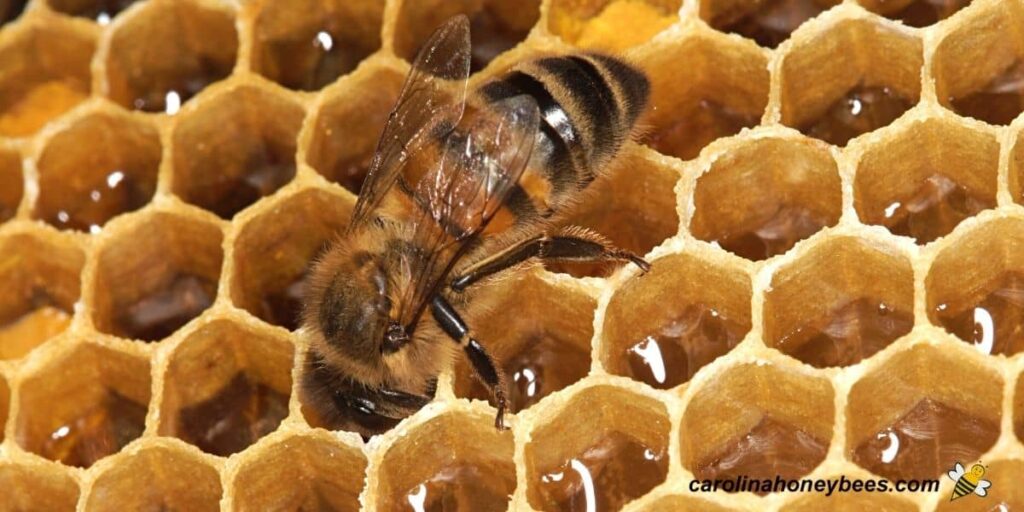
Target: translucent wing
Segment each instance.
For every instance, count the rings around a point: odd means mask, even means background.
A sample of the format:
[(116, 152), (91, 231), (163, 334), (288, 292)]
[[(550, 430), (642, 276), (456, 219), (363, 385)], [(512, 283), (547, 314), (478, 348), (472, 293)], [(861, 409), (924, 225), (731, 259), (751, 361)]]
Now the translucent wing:
[(394, 108), (388, 118), (355, 207), (349, 229), (366, 222), (386, 194), (402, 177), (402, 171), (409, 158), (433, 139), (444, 137), (459, 121), (463, 115), (470, 64), (470, 43), (469, 20), (463, 15), (454, 17), (438, 28), (424, 44), (417, 55)]
[(990, 481), (982, 479), (978, 483), (974, 491), (976, 495), (983, 497), (987, 495), (987, 488), (992, 485)]
[(465, 129), (461, 126), (447, 137), (436, 165), (429, 167), (417, 182), (412, 195), (415, 213), (413, 217), (414, 245), (422, 252), (426, 264), (412, 266), (414, 286), (409, 289), (402, 301), (401, 319), (408, 328), (414, 326), (428, 301), (460, 256), (498, 211), (517, 183), (530, 158), (540, 115), (535, 102), (527, 96), (515, 96), (476, 111)]
[(947, 472), (947, 476), (954, 481), (956, 481), (965, 474), (965, 470), (961, 463), (957, 462), (955, 465), (953, 470)]

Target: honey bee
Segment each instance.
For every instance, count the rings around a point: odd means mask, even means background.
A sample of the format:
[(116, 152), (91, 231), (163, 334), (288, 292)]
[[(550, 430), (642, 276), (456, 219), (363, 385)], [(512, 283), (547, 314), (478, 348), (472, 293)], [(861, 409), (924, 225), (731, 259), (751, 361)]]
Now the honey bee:
[(579, 227), (555, 228), (560, 214), (579, 197), (629, 137), (648, 96), (649, 82), (642, 72), (616, 57), (593, 53), (546, 57), (518, 64), (500, 78), (468, 88), (471, 54), (468, 18), (457, 15), (437, 29), (419, 51), (383, 131), (346, 231), (312, 265), (302, 321), (310, 340), (301, 387), (306, 402), (328, 425), (371, 436), (389, 429), (433, 399), (437, 375), (461, 350), (476, 374), (492, 393), (497, 408), (495, 426), (503, 430), (507, 396), (505, 376), (458, 310), (471, 305), (472, 285), (535, 259), (596, 262), (632, 262), (646, 272), (650, 265), (638, 256), (614, 247), (598, 234)]
[(954, 488), (949, 501), (953, 501), (973, 493), (983, 497), (987, 495), (987, 488), (991, 486), (991, 482), (982, 478), (986, 472), (986, 468), (981, 464), (974, 464), (969, 472), (966, 472), (962, 464), (957, 462), (953, 470), (947, 472), (947, 476), (955, 482)]

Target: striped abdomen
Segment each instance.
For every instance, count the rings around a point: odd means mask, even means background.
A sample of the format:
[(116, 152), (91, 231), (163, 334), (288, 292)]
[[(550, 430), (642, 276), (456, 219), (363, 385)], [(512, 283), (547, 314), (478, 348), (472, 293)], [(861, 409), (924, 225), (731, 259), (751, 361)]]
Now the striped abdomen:
[(549, 215), (591, 182), (627, 139), (648, 98), (649, 82), (642, 72), (619, 59), (599, 54), (578, 54), (538, 59), (521, 64), (500, 79), (482, 85), (477, 92), (487, 103), (519, 95), (527, 95), (537, 103), (542, 117), (530, 164), (520, 181), (520, 187), (512, 191), (506, 205), (518, 219), (526, 219)]

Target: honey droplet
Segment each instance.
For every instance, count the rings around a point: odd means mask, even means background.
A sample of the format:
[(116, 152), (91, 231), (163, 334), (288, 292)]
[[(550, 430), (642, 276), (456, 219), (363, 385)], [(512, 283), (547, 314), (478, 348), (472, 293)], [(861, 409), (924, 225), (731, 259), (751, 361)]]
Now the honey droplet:
[(292, 330), (297, 329), (301, 323), (301, 318), (308, 276), (308, 272), (305, 271), (286, 285), (265, 295), (262, 302), (262, 311), (261, 318), (273, 324)]
[(40, 450), (40, 454), (49, 459), (56, 460), (68, 465), (87, 468), (103, 457), (113, 454), (141, 435), (144, 429), (146, 407), (128, 399), (113, 391), (107, 391), (106, 396), (97, 404), (53, 431), (45, 441)]
[(89, 97), (87, 84), (80, 84), (70, 81), (54, 80), (35, 85), (20, 97), (3, 99), (0, 103), (0, 136), (17, 137), (32, 135), (50, 121), (71, 109)]
[(62, 332), (70, 325), (71, 315), (60, 309), (48, 306), (44, 306), (33, 310), (10, 322), (0, 326), (0, 360), (20, 358), (47, 340)]
[(777, 348), (808, 364), (820, 368), (851, 365), (871, 356), (913, 328), (913, 315), (865, 297), (850, 301), (819, 320), (810, 322), (782, 337)]
[(890, 19), (899, 20), (909, 26), (919, 28), (929, 26), (949, 17), (970, 4), (972, 0), (916, 0), (911, 2), (905, 7), (894, 13), (885, 15)]
[(202, 277), (190, 274), (181, 273), (176, 275), (161, 288), (125, 308), (115, 321), (118, 326), (118, 335), (146, 341), (157, 341), (168, 336), (204, 311), (212, 304), (216, 293), (216, 284)]
[(785, 252), (792, 248), (799, 241), (809, 237), (825, 227), (834, 224), (837, 219), (832, 219), (803, 207), (777, 204), (773, 212), (763, 216), (747, 230), (725, 236), (715, 240), (722, 248), (734, 254), (753, 261), (760, 261)]
[(74, 16), (83, 17), (91, 19), (102, 25), (106, 25), (110, 23), (115, 16), (135, 3), (140, 0), (91, 0), (83, 2), (79, 1), (55, 0), (50, 0), (54, 9), (60, 12)]
[(951, 98), (950, 102), (954, 111), (961, 115), (971, 117), (995, 125), (1009, 125), (1024, 109), (1024, 58), (1016, 62), (986, 85), (977, 91), (960, 98)]
[(0, 0), (0, 26), (14, 20), (19, 17), (24, 10), (29, 0)]
[[(764, 416), (759, 423), (747, 433), (728, 443), (716, 454), (710, 457), (694, 471), (696, 478), (708, 480), (720, 479), (733, 480), (744, 474), (752, 480), (774, 479), (778, 477), (785, 479), (797, 479), (807, 474), (825, 459), (828, 446), (828, 442), (819, 439), (804, 430), (787, 425), (768, 416)], [(768, 492), (759, 492), (762, 496)]]
[(845, 146), (848, 141), (860, 135), (888, 125), (913, 106), (912, 102), (900, 96), (890, 88), (858, 85), (828, 107), (823, 115), (799, 128), (802, 133), (839, 146)]
[(673, 321), (661, 327), (657, 333), (647, 336), (626, 351), (629, 368), (629, 375), (659, 389), (668, 389), (690, 380), (699, 369), (726, 353), (738, 344), (749, 328), (729, 320), (715, 310), (704, 305), (688, 305)]
[(940, 324), (950, 332), (966, 342), (971, 343), (982, 353), (1012, 355), (1024, 350), (1024, 275), (1014, 272), (1003, 275), (994, 290), (978, 303), (960, 310), (954, 310), (945, 304), (935, 308), (935, 314)]
[(282, 85), (294, 90), (315, 91), (334, 82), (337, 78), (350, 72), (367, 56), (376, 49), (351, 38), (344, 38), (340, 29), (329, 25), (313, 33), (307, 32), (291, 39), (274, 40), (266, 42), (261, 63), (264, 67), (263, 72)]
[(487, 467), (462, 463), (444, 466), (430, 478), (407, 491), (405, 498), (412, 511), (419, 512), (463, 511), (499, 512), (507, 510), (510, 497), (515, 487), (515, 480), (500, 472), (489, 471)]
[(994, 445), (1000, 430), (998, 424), (949, 406), (926, 397), (891, 425), (867, 439), (852, 454), (854, 462), (874, 473), (893, 480), (902, 479), (928, 479), (937, 477), (952, 467), (956, 462), (973, 461)]
[(225, 456), (242, 451), (265, 435), (273, 432), (288, 414), (288, 396), (252, 379), (243, 372), (239, 372), (217, 394), (202, 402), (183, 408), (180, 412), (181, 437), (208, 453)]
[(534, 505), (545, 511), (572, 511), (617, 510), (630, 501), (643, 495), (664, 481), (668, 471), (668, 460), (665, 449), (647, 446), (622, 432), (613, 431), (585, 450), (559, 467), (541, 476), (538, 482), (534, 482), (538, 489), (542, 502)]
[(971, 193), (965, 187), (950, 179), (939, 174), (934, 174), (929, 177), (913, 192), (889, 204), (880, 217), (885, 219), (881, 222), (894, 234), (913, 237), (917, 242), (922, 244), (930, 242), (951, 232), (961, 221), (995, 205), (994, 199), (987, 199)]
[(189, 62), (189, 67), (180, 70), (178, 76), (166, 78), (142, 90), (137, 92), (131, 103), (133, 108), (140, 111), (173, 115), (177, 114), (183, 104), (211, 84), (225, 78), (231, 73), (233, 62), (226, 63), (218, 62), (206, 57), (198, 56)]
[(61, 210), (44, 212), (44, 218), (50, 224), (62, 229), (74, 229), (94, 233), (98, 233), (106, 222), (117, 215), (136, 210), (146, 205), (155, 193), (155, 176), (151, 176), (147, 179), (136, 177), (150, 174), (145, 172), (127, 172), (116, 168), (103, 177), (102, 181), (94, 184), (91, 190), (85, 195), (66, 202)]
[[(711, 22), (712, 26), (723, 31), (735, 33), (754, 40), (762, 47), (775, 48), (784, 41), (804, 22), (816, 16), (824, 10), (824, 6), (814, 0), (769, 0), (762, 2), (743, 3), (743, 9), (736, 9), (720, 14)], [(753, 10), (748, 9), (753, 6)]]
[(760, 114), (746, 114), (710, 100), (701, 100), (695, 107), (675, 117), (673, 123), (658, 130), (648, 141), (649, 146), (663, 154), (686, 160), (695, 158), (705, 146), (717, 139), (739, 133), (743, 128), (756, 126), (760, 121)]

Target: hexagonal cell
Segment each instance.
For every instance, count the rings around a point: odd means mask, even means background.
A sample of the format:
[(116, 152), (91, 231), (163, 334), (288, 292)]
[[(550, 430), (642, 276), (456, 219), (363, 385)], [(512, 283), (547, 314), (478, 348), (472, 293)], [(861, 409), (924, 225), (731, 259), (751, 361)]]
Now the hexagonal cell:
[(16, 151), (0, 147), (0, 224), (14, 217), (21, 202), (24, 189), (21, 155)]
[(312, 126), (313, 131), (306, 154), (307, 161), (317, 172), (329, 180), (340, 184), (353, 193), (358, 193), (365, 178), (381, 132), (400, 91), (405, 77), (393, 68), (363, 68), (345, 80), (344, 85), (335, 90), (326, 98), (316, 113)]
[(493, 426), (493, 418), (488, 414), (464, 412), (448, 412), (415, 427), (386, 449), (376, 474), (377, 510), (398, 510), (410, 505), (413, 510), (458, 510), (503, 511), (507, 509), (510, 497), (516, 487), (516, 473), (513, 461), (513, 442), (511, 431), (497, 431)]
[(150, 342), (165, 338), (208, 308), (215, 299), (223, 255), (221, 247), (222, 233), (217, 226), (166, 212), (151, 212), (137, 218), (99, 249), (97, 256), (96, 283), (88, 300), (92, 308), (93, 323), (100, 331), (123, 337)]
[[(781, 68), (781, 122), (808, 135), (843, 147), (850, 139), (890, 124), (918, 101), (923, 54), (921, 41), (916, 37), (869, 19), (844, 19), (825, 25), (804, 37), (785, 55)], [(836, 54), (844, 54), (846, 58), (836, 59)]]
[(234, 303), (267, 322), (293, 330), (300, 325), (302, 307), (310, 263), (326, 246), (330, 239), (347, 225), (352, 204), (344, 199), (321, 190), (305, 190), (276, 201), (275, 206), (247, 221), (241, 229), (235, 241), (235, 264), (230, 293)]
[[(1024, 461), (1018, 459), (993, 461), (984, 461), (983, 465), (986, 469), (983, 478), (991, 482), (991, 486), (987, 490), (986, 499), (959, 499), (939, 502), (935, 510), (939, 512), (967, 510), (971, 512), (983, 512), (997, 510), (1016, 510), (1024, 505), (1024, 490), (1019, 483), (1024, 480)], [(973, 460), (970, 464), (965, 462), (965, 466), (973, 465)]]
[[(565, 226), (581, 226), (595, 231), (610, 239), (615, 246), (642, 256), (671, 236), (677, 234), (679, 221), (676, 209), (675, 183), (679, 178), (678, 171), (657, 164), (650, 153), (639, 148), (626, 149), (590, 188), (581, 202), (571, 208), (559, 223)], [(587, 276), (608, 276), (621, 267), (621, 263), (603, 263), (597, 264), (544, 262), (549, 270), (568, 273), (578, 277)]]
[(897, 20), (908, 26), (921, 28), (932, 25), (951, 16), (971, 4), (971, 0), (858, 0), (861, 5), (874, 12), (881, 14), (890, 19)]
[[(185, 510), (201, 512), (218, 512), (222, 491), (218, 470), (179, 445), (168, 443), (148, 446), (122, 457), (117, 464), (107, 466), (104, 472), (97, 476), (84, 505), (85, 511), (114, 510)], [(170, 477), (170, 475), (183, 475), (188, 477)]]
[(109, 53), (106, 57), (106, 95), (114, 101), (126, 107), (147, 112), (160, 112), (172, 115), (177, 113), (181, 106), (207, 86), (228, 76), (235, 65), (238, 41), (232, 14), (225, 9), (211, 8), (208, 3), (191, 0), (177, 1), (159, 0), (147, 3), (117, 27), (110, 39)]
[(437, 27), (456, 14), (464, 14), (469, 17), (471, 25), (471, 72), (483, 69), (491, 60), (524, 40), (539, 18), (541, 0), (476, 0), (434, 1), (403, 2), (398, 12), (394, 32), (394, 49), (397, 55), (409, 61), (413, 60), (421, 45)]
[(938, 44), (934, 52), (933, 65), (937, 98), (944, 105), (961, 115), (970, 117), (992, 124), (1007, 125), (1024, 110), (1024, 50), (1015, 37), (1007, 37), (1008, 34), (1017, 34), (1024, 21), (1024, 11), (1019, 5), (991, 2), (966, 11), (956, 29), (947, 34)]
[(695, 24), (684, 38), (654, 47), (644, 47), (637, 51), (636, 59), (647, 72), (651, 82), (651, 103), (639, 124), (646, 127), (644, 139), (648, 145), (663, 154), (685, 159), (695, 158), (704, 146), (719, 138), (734, 135), (742, 129), (759, 123), (768, 101), (769, 75), (766, 55), (754, 45), (737, 40)]
[(859, 162), (854, 185), (854, 205), (862, 222), (886, 226), (894, 234), (913, 237), (919, 244), (928, 243), (951, 232), (962, 220), (996, 205), (997, 177), (999, 158), (999, 143), (992, 135), (974, 130), (951, 121), (933, 119), (906, 126), (899, 132), (868, 148)]
[(264, 196), (271, 194), (293, 179), (296, 171), (296, 140), (304, 115), (303, 108), (288, 97), (271, 90), (252, 86), (240, 86), (211, 96), (197, 108), (183, 112), (172, 136), (173, 158), (173, 177), (172, 190), (186, 201), (211, 211), (227, 219)]
[(150, 201), (156, 191), (157, 173), (161, 157), (161, 146), (159, 134), (153, 126), (123, 113), (96, 112), (78, 119), (50, 138), (37, 161), (40, 192), (31, 215), (61, 229), (72, 229), (98, 233), (106, 222), (119, 214), (139, 209)]
[(73, 511), (79, 498), (80, 491), (75, 481), (63, 470), (36, 464), (31, 465), (14, 463), (7, 460), (0, 463), (0, 488), (4, 488), (4, 503), (0, 504), (0, 511), (9, 512), (32, 510)]
[[(20, 24), (9, 33), (0, 47), (0, 136), (19, 137), (31, 135), (47, 123), (86, 99), (90, 93), (90, 61), (95, 48), (94, 35), (78, 30), (65, 20), (48, 20)], [(0, 3), (0, 19), (5, 8)]]
[(925, 281), (929, 319), (985, 354), (1001, 354), (1012, 355), (1024, 350), (1024, 306), (1019, 298), (1024, 290), (1024, 261), (1018, 253), (1024, 245), (1024, 220), (1005, 218), (987, 222), (977, 226), (941, 252), (933, 262)]
[(139, 0), (47, 0), (50, 7), (54, 10), (68, 15), (86, 18), (93, 20), (101, 25), (106, 25), (110, 23), (113, 18)]
[(20, 358), (50, 338), (64, 331), (70, 323), (75, 304), (80, 297), (80, 275), (86, 256), (74, 242), (63, 237), (46, 236), (42, 233), (29, 231), (0, 236), (0, 284), (5, 292), (0, 295), (0, 360)]
[(678, 21), (682, 0), (553, 0), (548, 9), (548, 31), (570, 44), (584, 48), (597, 48), (614, 51), (621, 51), (646, 42)]
[(37, 369), (20, 384), (19, 414), (15, 419), (15, 437), (20, 447), (49, 459), (73, 466), (88, 467), (103, 457), (116, 453), (128, 443), (142, 435), (150, 394), (150, 369), (148, 359), (83, 341)]
[(751, 260), (761, 260), (786, 252), (798, 242), (826, 227), (836, 225), (842, 212), (841, 182), (836, 164), (825, 145), (808, 138), (753, 138), (733, 148), (713, 161), (707, 171), (697, 180), (694, 195), (695, 210), (689, 229), (696, 238), (716, 243), (725, 250)]
[(913, 328), (913, 271), (906, 257), (875, 242), (842, 235), (820, 243), (775, 273), (764, 299), (764, 340), (767, 345), (818, 368), (852, 365), (878, 352)]
[(789, 37), (801, 24), (840, 2), (840, 0), (712, 0), (701, 3), (700, 15), (711, 26), (721, 31), (733, 33), (752, 39), (760, 46), (768, 48), (775, 48)]
[[(510, 393), (509, 400), (511, 412), (518, 412), (531, 406), (550, 394), (566, 387), (586, 376), (591, 367), (590, 344), (593, 333), (593, 314), (597, 301), (582, 293), (552, 284), (532, 273), (492, 296), (499, 297), (488, 311), (515, 313), (501, 316), (491, 314), (484, 318), (471, 318), (477, 337), (501, 365), (509, 381)], [(460, 357), (456, 361), (454, 389), (457, 396), (494, 402), (490, 392), (482, 385), (466, 358)]]
[(812, 494), (801, 497), (779, 510), (786, 512), (815, 512), (823, 510), (829, 510), (837, 512), (855, 512), (865, 510), (884, 510), (888, 512), (914, 512), (919, 510), (917, 506), (908, 500), (894, 496), (888, 496), (880, 494), (872, 494), (871, 493), (836, 493), (829, 496), (822, 494)]
[(18, 18), (24, 10), (29, 0), (4, 0), (0, 2), (0, 26), (1, 26)]
[[(740, 269), (719, 266), (691, 253), (661, 257), (653, 262), (652, 270), (648, 274), (635, 276), (618, 289), (609, 301), (604, 322), (600, 357), (605, 368), (611, 373), (628, 376), (660, 389), (668, 389), (689, 381), (699, 369), (725, 354), (738, 344), (751, 328), (750, 305), (752, 290), (749, 276)], [(713, 281), (716, 286), (705, 286)]]
[(617, 510), (627, 503), (642, 496), (664, 481), (668, 472), (669, 419), (664, 405), (655, 399), (608, 385), (599, 385), (580, 390), (551, 418), (532, 432), (525, 450), (527, 497), (531, 506), (542, 511), (576, 510)]
[(226, 456), (243, 450), (265, 435), (273, 432), (288, 414), (288, 403), (291, 387), (291, 370), (295, 352), (288, 339), (228, 320), (217, 320), (203, 325), (189, 335), (171, 354), (165, 376), (165, 390), (160, 412), (160, 434), (180, 438), (211, 454)]
[(684, 466), (692, 471), (696, 478), (704, 480), (724, 479), (731, 483), (741, 475), (748, 475), (750, 487), (744, 489), (723, 487), (726, 492), (748, 491), (763, 495), (773, 491), (759, 486), (761, 480), (796, 479), (808, 474), (824, 460), (831, 440), (835, 413), (833, 402), (834, 392), (828, 380), (788, 370), (776, 365), (757, 362), (733, 366), (704, 383), (692, 399), (683, 415), (680, 433), (680, 448)]
[(254, 21), (255, 36), (252, 57), (252, 67), (254, 71), (290, 89), (310, 91), (318, 90), (353, 70), (364, 59), (381, 47), (380, 32), (384, 6), (384, 2), (350, 2), (342, 0), (320, 1), (305, 0), (297, 2), (264, 2), (251, 4), (260, 10)]
[(1002, 379), (998, 373), (955, 350), (928, 345), (919, 345), (896, 355), (855, 383), (849, 392), (847, 410), (847, 452), (852, 461), (868, 470), (891, 480), (937, 478), (959, 461), (965, 464), (975, 461), (995, 444), (1000, 432)]

